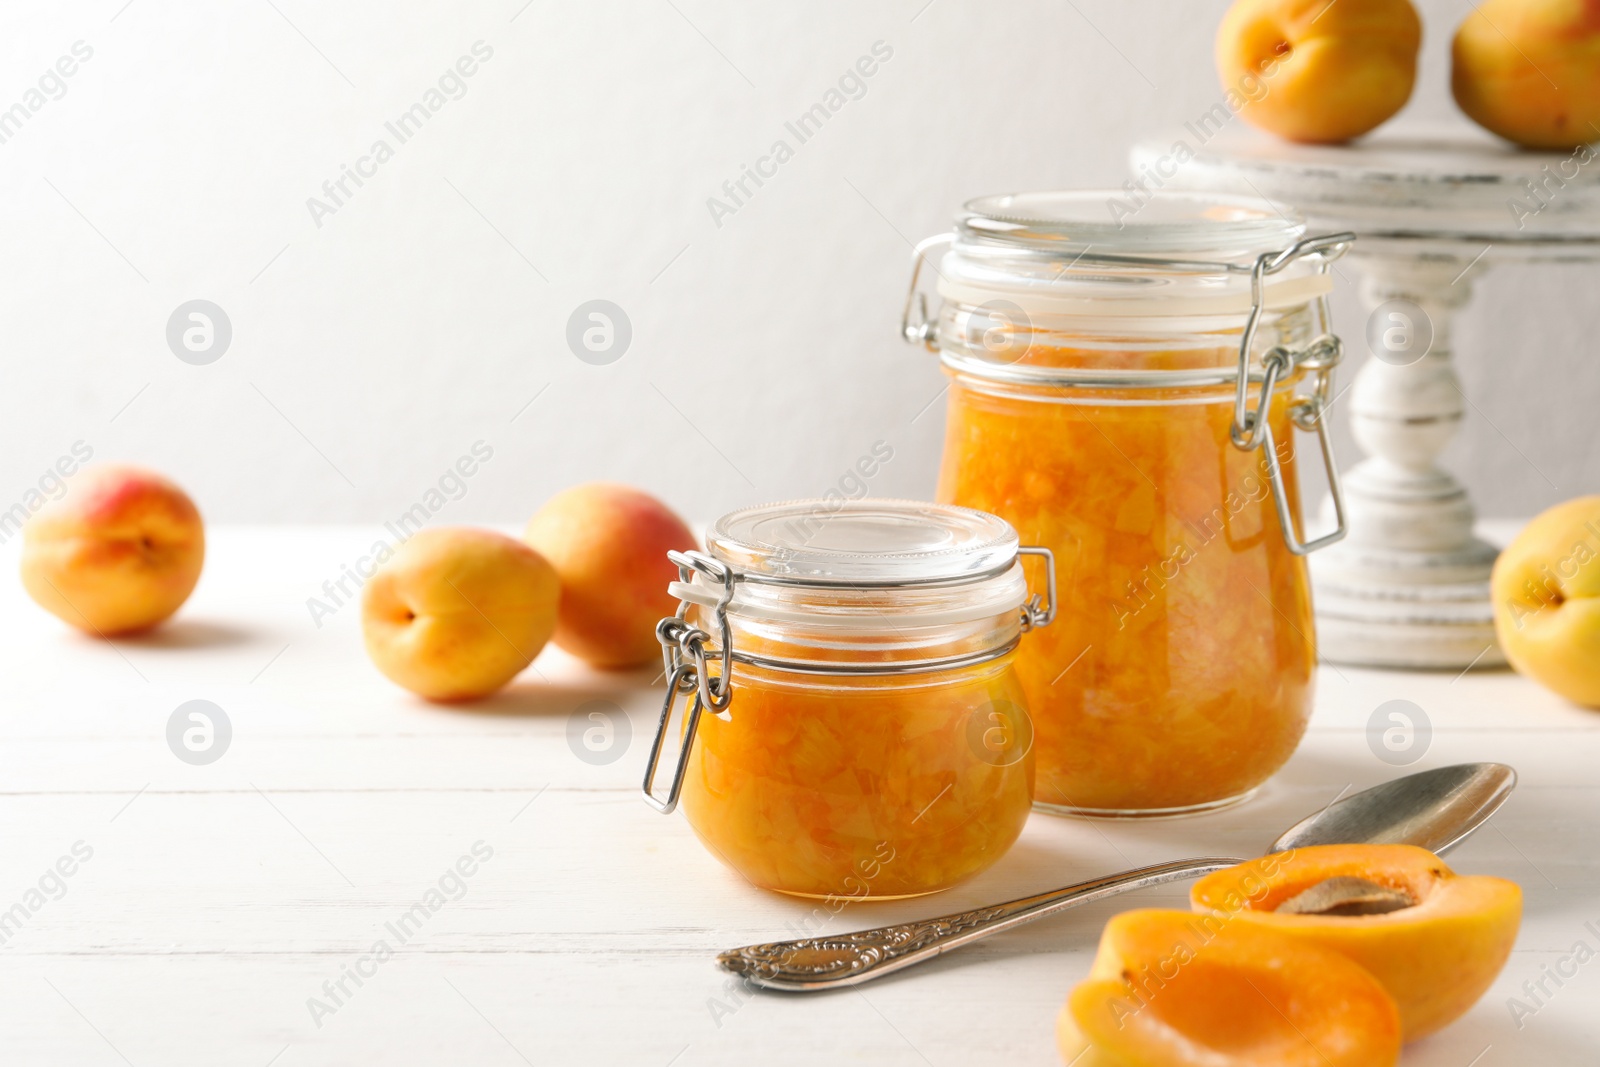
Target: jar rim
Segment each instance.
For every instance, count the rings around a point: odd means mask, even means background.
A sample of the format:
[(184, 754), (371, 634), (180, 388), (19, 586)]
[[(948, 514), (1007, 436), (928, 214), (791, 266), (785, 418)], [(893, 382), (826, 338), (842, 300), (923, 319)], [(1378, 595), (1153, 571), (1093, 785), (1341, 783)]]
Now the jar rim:
[(957, 242), (962, 244), (1011, 246), (1072, 259), (1091, 247), (1100, 253), (1155, 256), (1180, 254), (1207, 262), (1236, 265), (1252, 264), (1257, 256), (1290, 247), (1306, 235), (1306, 222), (1295, 209), (1265, 199), (1210, 193), (1164, 190), (1135, 195), (1128, 191), (1103, 189), (994, 194), (969, 200), (956, 215)]
[(743, 581), (829, 587), (887, 587), (974, 582), (1008, 572), (1017, 559), (1020, 540), (1014, 527), (997, 516), (965, 507), (899, 499), (865, 498), (813, 498), (758, 505), (733, 511), (716, 520), (707, 535), (707, 549), (713, 558), (736, 569)]
[[(958, 214), (949, 247), (938, 267), (938, 291), (946, 306), (1002, 315), (1030, 332), (1034, 329), (1144, 330), (1156, 334), (1241, 330), (1254, 307), (1284, 311), (1320, 299), (1333, 288), (1324, 257), (1302, 254), (1279, 262), (1306, 241), (1306, 222), (1295, 210), (1264, 199), (1163, 189), (1120, 211), (1128, 193), (1111, 189), (1000, 194), (970, 200)], [(1265, 276), (1256, 277), (1266, 263), (1276, 263)]]

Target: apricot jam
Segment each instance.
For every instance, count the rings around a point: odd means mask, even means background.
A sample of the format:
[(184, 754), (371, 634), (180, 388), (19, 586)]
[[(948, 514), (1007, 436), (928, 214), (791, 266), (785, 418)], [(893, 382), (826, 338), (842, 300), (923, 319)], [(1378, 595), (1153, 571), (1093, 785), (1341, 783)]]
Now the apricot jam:
[[(1007, 754), (1025, 698), (1008, 658), (977, 667), (934, 673), (911, 680), (839, 677), (807, 684), (777, 672), (735, 667), (736, 694), (729, 720), (705, 719), (689, 758), (682, 803), (695, 833), (714, 854), (756, 886), (794, 894), (841, 898), (889, 898), (919, 895), (945, 888), (993, 864), (1016, 840), (1030, 811), (1034, 778), (1033, 756), (1023, 748)], [(975, 735), (1001, 730), (985, 753)]]
[[(994, 512), (1055, 553), (1061, 601), (1056, 622), (1019, 652), (1017, 670), (1035, 718), (1038, 802), (1087, 812), (1191, 808), (1248, 794), (1287, 761), (1305, 731), (1313, 696), (1313, 623), (1305, 562), (1286, 548), (1259, 458), (1229, 446), (1230, 400), (1182, 406), (1126, 406), (1048, 403), (986, 394), (956, 381), (951, 390), (939, 499)], [(1286, 404), (1281, 396), (1273, 413), (1276, 441), (1290, 441)]]
[(668, 651), (669, 692), (660, 727), (664, 736), (678, 704), (686, 704), (673, 789), (663, 800), (652, 787), (663, 741), (658, 735), (645, 788), (653, 805), (669, 812), (680, 797), (691, 826), (710, 852), (757, 887), (829, 900), (902, 898), (940, 891), (994, 864), (1016, 840), (1032, 806), (1034, 779), (1032, 721), (1015, 667), (1016, 651), (1050, 623), (1053, 606), (1030, 594), (1021, 556), (1042, 554), (1039, 576), (1046, 574), (1049, 555), (1020, 545), (1014, 529), (997, 517), (968, 509), (905, 501), (825, 500), (753, 507), (724, 517), (709, 532), (708, 552), (677, 555), (682, 579), (671, 587), (685, 607), (658, 630)]
[(1242, 202), (1176, 195), (1115, 226), (1103, 221), (1103, 194), (993, 197), (969, 204), (939, 271), (943, 305), (936, 321), (906, 330), (938, 351), (949, 380), (946, 433), (936, 498), (1001, 516), (1028, 541), (1052, 549), (1059, 593), (1058, 620), (1018, 650), (1016, 669), (1034, 721), (1037, 805), (1053, 812), (1109, 816), (1163, 815), (1205, 810), (1244, 799), (1289, 759), (1305, 730), (1313, 703), (1314, 627), (1305, 553), (1340, 535), (1302, 542), (1296, 431), (1326, 431), (1318, 424), (1339, 342), (1325, 333), (1326, 266), (1342, 248), (1333, 237), (1329, 253), (1274, 257), (1301, 241), (1304, 227), (1289, 214)]

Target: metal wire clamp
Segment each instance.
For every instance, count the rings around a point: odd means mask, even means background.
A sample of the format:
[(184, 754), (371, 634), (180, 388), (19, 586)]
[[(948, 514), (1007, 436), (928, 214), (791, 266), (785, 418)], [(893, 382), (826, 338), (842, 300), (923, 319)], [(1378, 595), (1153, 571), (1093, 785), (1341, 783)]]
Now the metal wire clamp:
[[(646, 802), (663, 814), (671, 814), (677, 807), (688, 765), (687, 759), (702, 713), (709, 708), (714, 713), (723, 713), (731, 702), (732, 637), (726, 612), (735, 592), (736, 575), (732, 568), (699, 552), (668, 552), (669, 559), (678, 566), (681, 582), (690, 582), (697, 571), (723, 587), (713, 611), (713, 620), (718, 630), (718, 648), (707, 649), (711, 635), (686, 621), (691, 602), (682, 600), (676, 613), (657, 624), (657, 637), (663, 648), (663, 661), (668, 683), (657, 729), (648, 758), (643, 785)], [(656, 796), (654, 785), (664, 744), (679, 696), (691, 692), (680, 752), (666, 798)], [(708, 652), (720, 658), (718, 673), (712, 674), (708, 664)]]
[[(901, 320), (901, 336), (908, 343), (922, 345), (932, 351), (937, 351), (937, 321), (929, 319), (926, 295), (919, 291), (920, 274), (928, 252), (941, 245), (954, 243), (955, 233), (943, 233), (925, 239), (917, 244), (912, 253), (913, 269)], [(914, 305), (917, 309), (918, 319), (913, 323), (911, 318)]]
[[(1324, 332), (1298, 351), (1277, 344), (1262, 356), (1263, 373), (1254, 410), (1249, 406), (1250, 360), (1258, 328), (1266, 306), (1266, 279), (1308, 256), (1316, 256), (1318, 271), (1325, 273), (1355, 240), (1355, 234), (1346, 232), (1304, 239), (1284, 251), (1259, 255), (1251, 271), (1252, 306), (1240, 341), (1234, 412), (1230, 433), (1231, 444), (1243, 451), (1263, 450), (1263, 462), (1271, 487), (1284, 541), (1292, 554), (1304, 556), (1343, 539), (1348, 531), (1342, 483), (1333, 457), (1331, 437), (1324, 414), (1329, 403), (1333, 369), (1342, 358), (1342, 343), (1337, 336)], [(1310, 541), (1303, 541), (1296, 530), (1278, 446), (1270, 426), (1270, 402), (1281, 378), (1297, 369), (1311, 370), (1315, 375), (1312, 393), (1294, 399), (1289, 413), (1294, 427), (1317, 435), (1336, 517), (1335, 530)], [(1326, 293), (1317, 297), (1320, 323), (1332, 322)]]

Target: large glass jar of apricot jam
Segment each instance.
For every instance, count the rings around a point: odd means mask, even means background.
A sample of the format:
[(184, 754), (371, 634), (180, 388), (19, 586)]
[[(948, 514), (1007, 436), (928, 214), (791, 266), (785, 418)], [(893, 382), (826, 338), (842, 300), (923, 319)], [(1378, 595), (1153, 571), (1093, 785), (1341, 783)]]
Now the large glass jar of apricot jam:
[[(970, 202), (958, 216), (955, 231), (919, 246), (915, 268), (936, 261), (940, 310), (930, 318), (915, 274), (903, 324), (906, 337), (938, 352), (948, 380), (947, 425), (937, 499), (994, 513), (1010, 522), (1026, 540), (1053, 549), (1060, 599), (1058, 622), (1019, 651), (1016, 670), (1034, 717), (1038, 807), (1060, 813), (1108, 816), (1168, 815), (1206, 810), (1243, 800), (1289, 759), (1311, 712), (1316, 655), (1305, 554), (1343, 535), (1343, 514), (1323, 414), (1340, 343), (1328, 331), (1328, 268), (1352, 239), (1347, 233), (1309, 239), (1293, 211), (1257, 201), (1164, 194), (1129, 213), (1124, 193), (999, 195)], [(1296, 443), (1319, 436), (1339, 528), (1308, 542), (1301, 527)]]
[[(1020, 545), (1015, 529), (1001, 519), (969, 509), (916, 502), (836, 499), (768, 505), (732, 512), (710, 528), (706, 553), (673, 554), (682, 578), (672, 588), (683, 608), (658, 629), (667, 652), (668, 694), (645, 782), (645, 794), (659, 810), (671, 811), (680, 798), (692, 828), (712, 853), (756, 886), (796, 895), (836, 899), (891, 899), (937, 892), (992, 865), (1017, 838), (1030, 810), (1034, 780), (1031, 725), (1013, 661), (1026, 632), (1049, 623), (1054, 601), (1029, 593), (1022, 557), (1037, 552), (1038, 581), (1048, 582), (1049, 553)], [(679, 748), (671, 786), (654, 785), (664, 746), (674, 734)], [(679, 729), (671, 729), (678, 706), (685, 709)]]

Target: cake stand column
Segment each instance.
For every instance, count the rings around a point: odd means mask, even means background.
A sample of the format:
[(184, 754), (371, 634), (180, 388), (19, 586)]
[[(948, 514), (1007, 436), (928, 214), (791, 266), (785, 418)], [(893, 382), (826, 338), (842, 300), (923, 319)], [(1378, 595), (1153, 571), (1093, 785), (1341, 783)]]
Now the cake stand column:
[(1474, 509), (1462, 484), (1438, 465), (1439, 456), (1461, 425), (1467, 404), (1454, 368), (1451, 338), (1453, 316), (1469, 302), (1476, 264), (1453, 256), (1408, 251), (1391, 246), (1347, 259), (1362, 273), (1360, 287), (1367, 310), (1369, 357), (1343, 399), (1356, 442), (1367, 457), (1345, 474), (1350, 536), (1311, 559), (1318, 606), (1318, 642), (1322, 657), (1335, 662), (1402, 667), (1490, 666), (1504, 662), (1495, 638), (1488, 582), (1497, 550), (1473, 536)]

